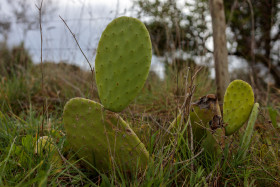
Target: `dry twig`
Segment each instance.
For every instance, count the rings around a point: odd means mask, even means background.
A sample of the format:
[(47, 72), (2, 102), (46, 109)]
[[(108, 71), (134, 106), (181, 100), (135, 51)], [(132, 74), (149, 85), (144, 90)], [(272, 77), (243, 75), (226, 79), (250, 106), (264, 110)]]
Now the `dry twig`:
[[(185, 113), (188, 119), (189, 117), (191, 106), (192, 97), (195, 90), (194, 80), (197, 74), (202, 68), (203, 67), (200, 67), (191, 78), (190, 84), (188, 87), (188, 81), (186, 81), (186, 92), (184, 104), (183, 103), (182, 110), (183, 112), (182, 119)], [(191, 160), (194, 156), (194, 152), (193, 139), (193, 134), (191, 121), (189, 119), (190, 134), (190, 138), (191, 156)], [(194, 165), (192, 161), (191, 166), (191, 170), (193, 171), (194, 169)]]
[(94, 76), (94, 70), (91, 65), (88, 59), (81, 48), (78, 41), (77, 40), (75, 35), (71, 30), (64, 19), (60, 16), (59, 16), (66, 26), (72, 35), (75, 41), (81, 52), (85, 58), (90, 68), (92, 75), (92, 97), (94, 97), (94, 82), (93, 78)]
[[(35, 5), (37, 8), (39, 12), (39, 21), (40, 29), (41, 45), (41, 51), (40, 49), (41, 54), (40, 58), (41, 62), (41, 85), (42, 95), (44, 92), (44, 77), (43, 68), (42, 51), (43, 41), (42, 24), (42, 10), (43, 0), (42, 0), (39, 8), (37, 5)], [(43, 100), (43, 113), (42, 111), (43, 117), (41, 127), (41, 134), (43, 134), (44, 128), (44, 121), (45, 107), (45, 103)]]

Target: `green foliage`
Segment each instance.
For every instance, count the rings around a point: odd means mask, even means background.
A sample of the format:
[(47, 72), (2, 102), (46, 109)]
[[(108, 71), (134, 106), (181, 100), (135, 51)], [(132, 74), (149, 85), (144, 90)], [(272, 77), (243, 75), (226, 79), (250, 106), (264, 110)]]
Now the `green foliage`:
[[(51, 124), (51, 131), (44, 131), (43, 136), (47, 136), (52, 139), (52, 143), (62, 155), (63, 161), (61, 166), (54, 164), (52, 155), (57, 154), (51, 149), (44, 149), (42, 154), (36, 154), (34, 150), (39, 137), (38, 131), (43, 119), (36, 108), (32, 109), (33, 105), (19, 116), (3, 112), (0, 118), (0, 158), (1, 186), (38, 186), (42, 184), (49, 186), (108, 186), (174, 186), (193, 185), (201, 186), (218, 184), (222, 186), (229, 185), (241, 186), (248, 184), (263, 186), (277, 186), (279, 182), (279, 132), (270, 125), (266, 125), (264, 130), (260, 128), (261, 118), (251, 139), (251, 147), (243, 160), (238, 155), (239, 136), (228, 136), (229, 143), (225, 147), (220, 158), (205, 149), (200, 153), (202, 147), (196, 147), (192, 155), (190, 148), (188, 132), (188, 120), (180, 132), (175, 131), (174, 140), (167, 144), (162, 144), (164, 136), (174, 114), (174, 100), (172, 92), (173, 87), (165, 88), (166, 82), (157, 82), (153, 79), (149, 79), (152, 89), (150, 90), (148, 85), (144, 86), (143, 94), (131, 105), (130, 110), (122, 111), (122, 117), (131, 124), (132, 129), (142, 129), (144, 125), (148, 129), (142, 134), (140, 140), (144, 139), (151, 158), (154, 162), (149, 162), (145, 170), (128, 173), (121, 171), (117, 166), (115, 172), (105, 172), (95, 173), (84, 167), (85, 158), (79, 158), (77, 150), (73, 150), (63, 133), (64, 132), (61, 109), (54, 111), (49, 110), (45, 120), (45, 129)], [(202, 94), (206, 89), (202, 86), (197, 89), (198, 94)], [(218, 140), (216, 135), (207, 130), (212, 136)], [(244, 129), (240, 129), (239, 133), (243, 135)], [(89, 162), (89, 167), (93, 167)]]
[(149, 159), (149, 155), (145, 147), (141, 142), (133, 131), (125, 121), (121, 117), (116, 114), (106, 110), (99, 104), (93, 101), (81, 98), (74, 98), (67, 103), (64, 110), (63, 118), (68, 140), (77, 152), (80, 157), (85, 159), (100, 171), (108, 171), (116, 167), (122, 170), (126, 170), (133, 171), (137, 168), (145, 168)]
[(143, 87), (148, 75), (152, 56), (151, 43), (148, 31), (142, 22), (134, 18), (125, 17), (121, 17), (114, 20), (107, 26), (102, 35), (98, 45), (97, 54), (95, 62), (96, 72), (96, 80), (98, 88), (98, 92), (102, 103), (106, 109), (116, 112), (122, 111), (136, 96)]
[(176, 129), (180, 128), (182, 127), (180, 126), (185, 124), (185, 120), (183, 119), (182, 118), (182, 114), (180, 111), (179, 113), (175, 119), (171, 122), (169, 128), (166, 130), (176, 132), (175, 128)]
[(205, 149), (206, 153), (210, 155), (210, 156), (213, 160), (219, 160), (221, 156), (223, 151), (222, 146), (222, 141), (221, 141), (224, 137), (224, 132), (222, 128), (219, 128), (212, 132), (208, 130), (205, 139), (203, 139), (202, 143), (202, 147)]
[[(228, 29), (230, 29), (233, 36), (232, 42), (233, 42), (237, 45), (233, 51), (234, 55), (241, 57), (247, 60), (248, 64), (252, 66), (256, 63), (261, 63), (264, 67), (261, 68), (264, 69), (266, 67), (275, 80), (275, 85), (280, 86), (279, 56), (278, 58), (279, 51), (275, 47), (279, 41), (280, 32), (279, 19), (279, 12), (280, 8), (279, 5), (280, 1), (278, 0), (258, 1), (260, 0), (252, 0), (248, 1), (242, 1), (238, 2), (234, 1), (224, 1), (225, 13), (228, 25)], [(260, 83), (265, 81), (263, 79), (259, 79)], [(255, 79), (257, 79), (257, 75), (253, 75)], [(254, 49), (252, 45), (254, 41)], [(248, 55), (253, 53), (255, 55)], [(263, 77), (264, 78), (267, 76), (267, 74)]]
[(223, 114), (223, 120), (226, 125), (225, 129), (226, 131), (226, 135), (230, 135), (237, 131), (248, 119), (252, 109), (254, 102), (254, 94), (252, 89), (250, 85), (247, 83), (241, 80), (236, 80), (232, 82), (231, 82), (227, 89), (224, 97)]
[(6, 43), (0, 43), (0, 75), (3, 76), (11, 76), (18, 75), (23, 73), (31, 67), (32, 61), (31, 56), (30, 56), (28, 51), (25, 49), (24, 44), (25, 43), (22, 43), (18, 46), (16, 46), (11, 49), (9, 49), (6, 45)]
[(277, 123), (277, 121), (278, 111), (275, 109), (271, 107), (268, 107), (269, 116), (272, 124), (274, 127), (275, 128), (279, 128), (280, 127), (280, 123)]
[(31, 80), (31, 79), (28, 72), (23, 75), (19, 75), (13, 74), (7, 79), (3, 79), (2, 83), (0, 83), (0, 109), (3, 111), (12, 111), (17, 114), (21, 111), (28, 107), (29, 104), (31, 99), (30, 96), (32, 96), (37, 92), (39, 91), (39, 86), (35, 84), (30, 84)]
[(250, 142), (251, 142), (251, 138), (253, 133), (253, 131), (255, 124), (259, 111), (259, 104), (257, 103), (255, 103), (252, 110), (249, 118), (247, 127), (243, 136), (241, 140), (239, 149), (242, 154), (241, 158), (242, 157), (244, 159), (249, 148)]
[[(178, 51), (183, 51), (190, 55), (203, 56), (212, 52), (206, 44), (212, 35), (212, 30), (206, 27), (211, 24), (209, 8), (209, 2), (205, 0), (189, 1), (180, 2), (182, 1), (156, 0), (151, 1), (143, 0), (135, 0), (134, 3), (139, 17), (143, 17), (146, 21), (145, 23), (150, 33), (154, 51), (157, 56), (166, 56), (174, 53), (175, 48), (177, 57)], [(231, 43), (229, 50), (230, 55), (244, 59), (251, 67), (256, 63), (261, 63), (268, 70), (275, 80), (275, 84), (280, 87), (279, 52), (277, 47), (279, 42), (280, 29), (279, 24), (279, 0), (260, 1), (258, 0), (251, 0), (249, 1), (224, 1), (224, 5), (227, 27), (227, 42)], [(265, 83), (265, 79), (261, 79), (256, 76), (256, 71), (253, 75), (257, 82)], [(243, 71), (243, 75), (249, 81), (249, 75), (248, 71)], [(236, 74), (240, 74), (242, 70), (238, 70)]]
[(62, 160), (56, 147), (55, 146), (54, 140), (51, 137), (47, 136), (43, 136), (38, 139), (35, 144), (34, 153), (42, 156), (47, 154), (51, 154), (46, 156), (49, 156), (51, 164), (53, 164), (54, 168), (58, 168), (57, 172), (61, 171), (62, 164)]
[[(38, 146), (38, 151), (43, 154), (36, 154), (35, 147), (36, 149), (36, 143), (38, 139), (37, 133), (38, 131), (38, 127), (41, 123), (42, 116), (37, 116), (31, 107), (29, 113), (24, 115), (19, 116), (13, 115), (12, 116), (2, 113), (2, 116), (0, 120), (0, 153), (1, 151), (0, 160), (0, 186), (28, 186), (33, 185), (37, 186), (50, 177), (56, 174), (62, 167), (62, 165), (58, 165), (54, 162), (53, 157), (56, 153), (53, 149), (40, 149)], [(54, 120), (57, 125), (57, 128), (61, 128), (61, 125)], [(60, 140), (59, 147), (63, 146), (63, 141)], [(45, 133), (50, 137), (53, 135)], [(61, 159), (60, 155), (58, 159)], [(62, 140), (66, 138), (62, 138)]]
[(35, 92), (36, 88), (29, 84), (31, 80), (30, 74), (29, 73), (31, 69), (32, 63), (31, 57), (28, 52), (24, 47), (23, 43), (10, 49), (6, 45), (6, 43), (0, 43), (0, 109), (4, 111), (12, 110), (16, 113), (25, 108), (27, 103), (25, 101), (29, 102), (29, 98), (25, 95), (31, 95), (34, 89)]
[[(187, 52), (193, 55), (197, 55), (203, 53), (205, 48), (205, 40), (210, 36), (207, 32), (206, 21), (208, 6), (205, 0), (192, 2), (193, 3), (186, 2), (183, 7), (178, 1), (161, 0), (163, 1), (155, 0), (156, 1), (138, 0), (133, 2), (139, 8), (137, 13), (139, 17), (151, 18), (145, 23), (150, 33), (154, 51), (156, 55), (160, 56), (164, 56), (167, 52), (171, 52), (175, 49), (179, 49)], [(189, 11), (186, 11), (182, 8), (187, 6)], [(203, 33), (203, 37), (201, 37), (201, 33)]]

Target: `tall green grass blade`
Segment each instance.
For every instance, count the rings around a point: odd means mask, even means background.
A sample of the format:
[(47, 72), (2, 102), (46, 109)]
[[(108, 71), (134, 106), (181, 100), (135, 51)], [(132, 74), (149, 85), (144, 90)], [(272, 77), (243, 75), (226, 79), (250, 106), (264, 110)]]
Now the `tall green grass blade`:
[(238, 153), (239, 152), (241, 154), (241, 158), (243, 158), (244, 159), (249, 148), (254, 127), (259, 111), (259, 104), (257, 103), (255, 103), (251, 112), (249, 119), (248, 124), (246, 128), (245, 133), (242, 138), (239, 149)]

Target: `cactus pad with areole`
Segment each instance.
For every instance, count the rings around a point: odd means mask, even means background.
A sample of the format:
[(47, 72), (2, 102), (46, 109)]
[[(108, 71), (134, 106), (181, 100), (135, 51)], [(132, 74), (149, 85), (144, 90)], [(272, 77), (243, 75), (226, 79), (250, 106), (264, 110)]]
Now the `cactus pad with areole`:
[(224, 97), (223, 112), (223, 121), (226, 125), (225, 130), (226, 135), (230, 135), (237, 131), (248, 119), (254, 104), (254, 94), (252, 89), (250, 85), (247, 83), (241, 80), (236, 80), (232, 82), (231, 82), (227, 89)]
[(131, 171), (138, 168), (145, 168), (149, 158), (149, 155), (145, 147), (141, 142), (133, 131), (126, 122), (124, 122), (122, 118), (115, 113), (105, 110), (102, 105), (90, 100), (81, 98), (75, 98), (68, 101), (65, 107), (63, 116), (64, 124), (68, 139), (70, 144), (78, 154), (80, 158), (83, 158), (90, 163), (100, 171), (107, 171), (114, 167), (118, 167), (127, 171)]
[(135, 18), (123, 17), (119, 17), (108, 24), (102, 35), (98, 45), (96, 58), (95, 60), (96, 80), (100, 99), (103, 106), (107, 109), (116, 112), (120, 112), (132, 101), (143, 87), (148, 75), (151, 62), (152, 52), (152, 48), (149, 34), (144, 24)]

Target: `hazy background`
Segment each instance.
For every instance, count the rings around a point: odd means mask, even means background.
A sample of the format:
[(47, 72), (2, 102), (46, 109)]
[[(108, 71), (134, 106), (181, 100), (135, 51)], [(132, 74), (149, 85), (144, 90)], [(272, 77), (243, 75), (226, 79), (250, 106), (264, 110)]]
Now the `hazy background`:
[[(89, 58), (93, 63), (95, 51), (100, 35), (108, 23), (115, 17), (122, 15), (129, 15), (128, 10), (132, 5), (131, 1), (127, 0), (121, 1), (111, 1), (107, 0), (101, 1), (93, 0), (71, 0), (51, 1), (45, 0), (43, 3), (43, 8), (46, 12), (42, 17), (43, 41), (43, 57), (44, 61), (65, 61), (83, 65), (85, 61), (80, 52), (70, 33), (66, 28), (65, 24), (60, 20), (59, 15), (64, 19), (75, 34), (82, 48)], [(1, 7), (1, 11), (12, 24), (10, 33), (8, 35), (8, 45), (16, 45), (23, 41), (26, 47), (32, 55), (34, 61), (36, 62), (40, 61), (40, 35), (38, 21), (38, 8), (34, 5), (40, 5), (38, 1), (28, 0), (28, 20), (20, 19), (15, 18), (11, 13), (12, 6), (5, 1), (2, 0)], [(120, 11), (116, 12), (117, 6)]]
[[(130, 16), (137, 17), (137, 11), (139, 7), (134, 6), (133, 0), (60, 0), (43, 0), (43, 7), (42, 23), (43, 33), (43, 61), (60, 62), (61, 61), (78, 65), (88, 70), (88, 66), (72, 36), (64, 24), (59, 17), (59, 15), (65, 20), (77, 38), (81, 47), (92, 64), (94, 65), (95, 54), (98, 42), (102, 32), (108, 23), (118, 16)], [(6, 20), (10, 25), (9, 32), (0, 34), (0, 41), (5, 40), (10, 47), (23, 42), (25, 47), (30, 53), (34, 62), (37, 63), (40, 61), (40, 35), (38, 19), (38, 10), (35, 5), (39, 6), (41, 1), (35, 0), (15, 0), (11, 1), (5, 0), (1, 0), (0, 7), (0, 12), (1, 20)], [(174, 57), (179, 56), (185, 60), (190, 57), (190, 53), (178, 51), (175, 53), (162, 56), (153, 56), (152, 63), (152, 68), (162, 79), (164, 76), (164, 66), (162, 62), (167, 59), (172, 62)], [(214, 74), (212, 53), (207, 52), (202, 55), (191, 55), (197, 64), (202, 64), (209, 67), (212, 78)], [(234, 55), (229, 55), (229, 71), (232, 72), (237, 68), (247, 71), (248, 65), (245, 60)], [(196, 17), (192, 13), (193, 6), (186, 6), (185, 3), (194, 4), (195, 0), (176, 0), (177, 4), (185, 14)], [(235, 53), (237, 44), (234, 40), (233, 32), (227, 27), (228, 47), (229, 52)], [(266, 82), (274, 82), (267, 69), (262, 66), (262, 64), (258, 64), (260, 70), (259, 75), (266, 75), (264, 78)], [(212, 32), (210, 15), (206, 13), (204, 22), (207, 29), (203, 34), (206, 35)], [(213, 51), (213, 45), (212, 36), (209, 36), (204, 42), (207, 49)], [(149, 21), (149, 16), (143, 15), (139, 18), (143, 21)], [(279, 43), (273, 47), (279, 51)], [(272, 32), (278, 32), (278, 27), (276, 26)]]
[[(86, 61), (77, 46), (72, 36), (64, 24), (59, 17), (59, 15), (64, 19), (77, 38), (81, 47), (92, 64), (94, 64), (95, 54), (99, 39), (107, 24), (115, 18), (121, 16), (131, 16), (136, 17), (135, 7), (133, 7), (133, 0), (101, 0), (62, 0), (58, 1), (50, 0), (43, 0), (44, 15), (42, 17), (43, 41), (43, 61), (60, 62), (62, 61), (78, 65), (88, 70)], [(9, 46), (17, 45), (23, 41), (27, 50), (29, 50), (34, 62), (37, 63), (40, 61), (40, 35), (38, 19), (38, 10), (36, 6), (40, 6), (40, 1), (26, 0), (28, 14), (28, 19), (20, 18), (16, 18), (11, 12), (19, 7), (21, 1), (17, 0), (17, 3), (7, 3), (9, 1), (1, 0), (1, 10), (2, 14), (11, 24), (11, 28), (8, 34), (7, 42)], [(164, 58), (153, 56), (152, 63), (152, 68), (162, 79), (164, 76), (164, 68), (161, 62), (165, 59)], [(204, 57), (199, 57), (196, 62), (208, 65), (211, 69), (211, 75), (214, 77), (212, 54), (208, 54)], [(234, 67), (239, 67), (243, 64), (236, 58), (231, 58), (231, 63), (230, 70)], [(212, 38), (206, 41), (209, 48), (213, 50), (213, 45)], [(207, 18), (207, 26), (211, 29), (210, 14)], [(181, 0), (177, 2), (183, 7), (185, 1)], [(184, 7), (183, 11), (188, 12), (188, 7)], [(144, 16), (141, 20), (148, 20), (149, 18)], [(184, 54), (185, 58), (189, 55)]]

